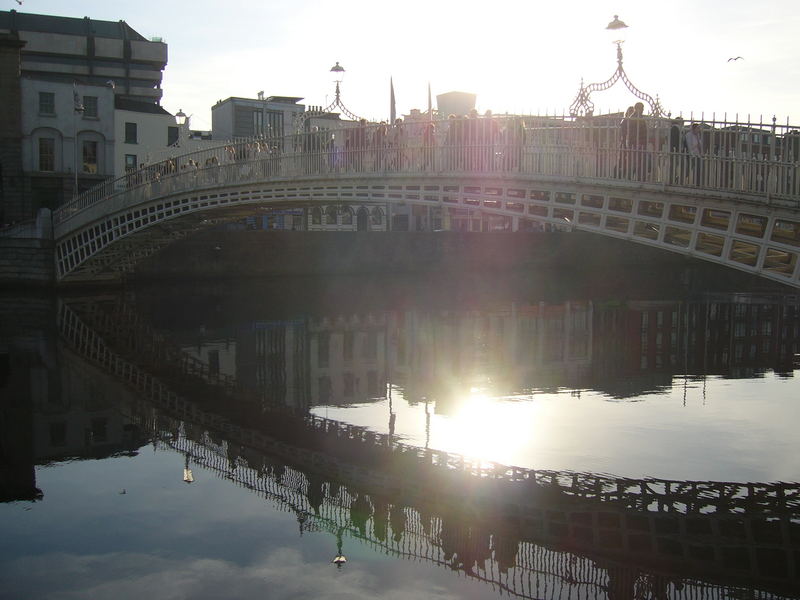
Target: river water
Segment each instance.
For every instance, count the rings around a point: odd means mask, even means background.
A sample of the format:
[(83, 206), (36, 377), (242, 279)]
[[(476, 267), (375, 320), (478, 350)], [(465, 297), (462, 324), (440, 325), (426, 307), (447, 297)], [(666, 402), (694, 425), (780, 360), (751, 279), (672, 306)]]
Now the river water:
[[(0, 374), (3, 486), (0, 507), (0, 598), (439, 598), (661, 598), (800, 597), (800, 456), (797, 452), (800, 393), (800, 301), (797, 292), (713, 269), (670, 267), (655, 273), (649, 270), (566, 275), (558, 273), (312, 278), (165, 285), (55, 297), (8, 293), (0, 297)], [(512, 480), (538, 484), (523, 494)]]

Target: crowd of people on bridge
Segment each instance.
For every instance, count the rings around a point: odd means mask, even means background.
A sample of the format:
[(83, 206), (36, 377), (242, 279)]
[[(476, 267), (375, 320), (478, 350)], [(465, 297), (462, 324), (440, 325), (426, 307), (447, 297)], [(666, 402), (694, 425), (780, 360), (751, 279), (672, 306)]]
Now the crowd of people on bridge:
[[(328, 130), (315, 125), (306, 131), (282, 137), (252, 139), (182, 157), (173, 158), (130, 171), (116, 187), (130, 188), (160, 182), (179, 174), (199, 175), (211, 182), (284, 175), (308, 175), (349, 172), (522, 172), (537, 174), (620, 179), (723, 188), (740, 184), (734, 178), (748, 178), (747, 185), (755, 191), (763, 190), (767, 180), (766, 159), (792, 160), (796, 168), (800, 135), (784, 135), (767, 156), (764, 143), (743, 153), (738, 129), (718, 128), (695, 121), (687, 127), (681, 118), (671, 119), (645, 115), (642, 102), (629, 107), (621, 118), (609, 115), (569, 118), (505, 116), (496, 118), (489, 110), (483, 116), (473, 109), (466, 115), (451, 114), (445, 119), (422, 118), (373, 123), (362, 119), (350, 127)], [(784, 187), (795, 191), (800, 182), (795, 169), (786, 173)], [(734, 161), (742, 168), (734, 175)], [(712, 173), (708, 166), (712, 160), (716, 162)]]

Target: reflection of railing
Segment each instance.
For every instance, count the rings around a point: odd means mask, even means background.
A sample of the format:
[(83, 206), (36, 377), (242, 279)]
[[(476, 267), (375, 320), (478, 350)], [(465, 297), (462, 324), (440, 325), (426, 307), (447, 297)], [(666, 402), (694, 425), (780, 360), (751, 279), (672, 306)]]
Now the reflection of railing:
[(421, 507), (398, 504), (370, 493), (366, 494), (357, 487), (319, 478), (226, 440), (212, 440), (210, 434), (189, 424), (160, 417), (141, 424), (159, 438), (160, 444), (186, 455), (192, 463), (209, 470), (221, 478), (251, 490), (295, 514), (301, 531), (325, 531), (333, 535), (343, 533), (385, 554), (418, 560), (461, 571), (469, 578), (489, 584), (499, 592), (523, 598), (558, 597), (594, 598), (628, 585), (635, 591), (635, 598), (658, 598), (658, 591), (669, 593), (664, 597), (693, 599), (747, 593), (751, 591), (728, 585), (711, 584), (694, 578), (676, 578), (663, 572), (656, 574), (610, 561), (602, 563), (571, 552), (550, 549), (526, 538), (526, 529), (522, 527), (510, 532), (488, 517), (448, 515)]
[[(301, 470), (278, 463), (271, 464), (266, 456), (230, 459), (230, 445), (212, 443), (205, 432), (198, 441), (169, 432), (181, 428), (177, 421), (169, 429), (154, 431), (162, 447), (173, 449), (189, 457), (191, 462), (210, 471), (220, 478), (255, 492), (296, 515), (301, 531), (324, 531), (333, 535), (341, 532), (379, 552), (407, 559), (421, 560), (451, 569), (458, 569), (469, 578), (486, 583), (504, 593), (523, 598), (536, 598), (536, 588), (545, 587), (580, 598), (594, 598), (609, 588), (606, 569), (599, 567), (591, 560), (568, 552), (553, 550), (529, 542), (504, 540), (506, 548), (500, 548), (499, 536), (483, 529), (479, 535), (463, 522), (448, 523), (439, 515), (423, 514), (416, 508), (389, 503), (372, 495), (366, 495), (352, 487), (337, 485), (329, 481), (315, 482)], [(449, 546), (459, 549), (461, 556), (449, 554), (443, 546), (443, 538), (449, 538)], [(468, 565), (463, 563), (467, 556), (479, 557), (488, 553), (488, 557)], [(312, 502), (315, 484), (323, 497)], [(379, 522), (378, 512), (385, 515), (385, 522)]]
[(790, 126), (772, 126), (764, 131), (758, 124), (704, 121), (702, 155), (688, 156), (682, 143), (686, 130), (681, 126), (676, 135), (679, 142), (672, 141), (672, 123), (662, 119), (642, 119), (642, 133), (632, 137), (612, 118), (605, 119), (528, 117), (524, 118), (462, 119), (435, 122), (436, 131), (427, 133), (424, 125), (411, 123), (402, 130), (370, 126), (236, 142), (188, 154), (147, 166), (96, 186), (56, 210), (54, 217), (56, 225), (95, 203), (113, 198), (116, 208), (128, 207), (155, 197), (206, 187), (283, 178), (398, 173), (487, 173), (582, 178), (613, 181), (628, 180), (799, 200), (800, 196), (800, 135)]
[(732, 483), (728, 482), (663, 480), (652, 478), (642, 479), (618, 478), (588, 473), (529, 469), (470, 459), (461, 455), (404, 444), (395, 440), (391, 436), (370, 431), (365, 428), (310, 415), (304, 418), (311, 429), (365, 446), (363, 452), (388, 449), (410, 465), (415, 465), (421, 471), (431, 467), (441, 471), (467, 474), (477, 478), (509, 483), (526, 482), (541, 485), (573, 497), (621, 504), (627, 508), (645, 511), (690, 514), (737, 514), (753, 512), (781, 515), (789, 512), (800, 516), (800, 483)]
[(133, 311), (124, 306), (116, 306), (114, 312), (107, 312), (94, 303), (87, 303), (82, 306), (89, 312), (83, 317), (90, 320), (93, 329), (102, 333), (110, 339), (123, 340), (129, 347), (134, 348), (140, 360), (153, 367), (169, 365), (174, 373), (198, 378), (209, 384), (220, 386), (227, 391), (241, 390), (235, 377), (210, 368), (208, 363), (183, 351), (157, 332)]
[[(363, 538), (367, 520), (375, 513), (376, 497), (402, 498), (407, 502), (446, 506), (454, 503), (514, 520), (525, 534), (552, 544), (569, 543), (573, 550), (631, 560), (640, 555), (668, 564), (691, 565), (697, 561), (707, 569), (725, 572), (732, 556), (744, 565), (740, 570), (779, 588), (797, 577), (792, 565), (792, 543), (798, 528), (798, 484), (742, 484), (621, 479), (565, 472), (541, 471), (472, 462), (461, 456), (403, 445), (385, 436), (326, 419), (306, 417), (305, 426), (328, 452), (305, 448), (300, 440), (284, 441), (257, 430), (233, 422), (171, 392), (162, 382), (117, 355), (65, 305), (61, 305), (59, 320), (60, 331), (77, 352), (135, 388), (140, 397), (195, 432), (219, 432), (225, 441), (213, 443), (206, 433), (191, 436), (214, 453), (218, 468), (241, 482), (238, 467), (255, 466), (261, 475), (250, 472), (246, 479), (252, 486), (263, 474), (263, 459), (252, 459), (251, 451), (263, 452), (311, 473), (369, 491), (371, 500), (360, 507), (370, 513), (357, 519), (352, 515), (358, 496), (349, 496), (348, 517)], [(504, 537), (484, 533), (478, 520), (465, 538), (474, 546), (461, 546), (441, 532), (432, 545), (444, 549), (444, 558), (431, 555), (432, 561), (471, 573), (491, 558), (490, 545)], [(479, 576), (500, 585), (509, 565), (523, 564), (516, 550), (498, 563), (498, 576)], [(397, 550), (403, 556), (425, 557), (440, 550), (421, 550), (409, 540), (414, 548)], [(530, 587), (505, 587), (508, 592), (530, 597)], [(765, 566), (764, 557), (784, 564), (778, 568)], [(375, 531), (377, 519), (370, 525), (376, 538), (382, 542), (387, 538)], [(309, 501), (302, 513), (308, 518), (315, 505)], [(581, 499), (571, 509), (568, 499)], [(170, 432), (187, 427), (167, 426)], [(311, 495), (310, 478), (304, 492)], [(423, 523), (415, 531), (426, 531)]]

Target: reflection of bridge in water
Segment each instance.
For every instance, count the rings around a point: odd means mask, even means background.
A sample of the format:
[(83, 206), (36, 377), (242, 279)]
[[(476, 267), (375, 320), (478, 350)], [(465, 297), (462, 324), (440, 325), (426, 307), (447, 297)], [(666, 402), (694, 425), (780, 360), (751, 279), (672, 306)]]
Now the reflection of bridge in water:
[[(626, 479), (592, 474), (525, 469), (473, 461), (461, 456), (409, 446), (384, 435), (317, 417), (245, 411), (239, 406), (224, 408), (203, 399), (208, 393), (225, 394), (226, 385), (212, 385), (207, 373), (193, 365), (172, 374), (169, 386), (124, 357), (131, 348), (119, 353), (63, 303), (59, 315), (60, 332), (77, 353), (138, 390), (140, 399), (130, 414), (161, 441), (202, 465), (293, 510), (302, 526), (361, 539), (384, 551), (448, 566), (521, 597), (558, 596), (566, 590), (585, 598), (606, 590), (610, 597), (723, 597), (737, 585), (791, 595), (800, 580), (798, 537), (800, 533), (800, 486), (796, 483), (732, 483)], [(189, 391), (194, 399), (190, 402), (172, 389)]]

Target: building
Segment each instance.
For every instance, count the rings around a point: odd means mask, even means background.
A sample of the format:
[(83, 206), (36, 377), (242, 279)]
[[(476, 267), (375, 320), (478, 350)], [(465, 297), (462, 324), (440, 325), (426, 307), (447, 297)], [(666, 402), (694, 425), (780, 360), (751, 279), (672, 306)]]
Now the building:
[[(114, 121), (115, 136), (117, 141), (115, 156), (115, 164), (114, 175), (119, 176), (142, 165), (165, 159), (164, 155), (166, 148), (179, 144), (179, 129), (174, 116), (158, 105), (119, 97), (116, 99)], [(172, 156), (180, 152), (177, 147), (172, 150)]]
[(9, 32), (26, 43), (21, 52), (21, 74), (23, 78), (32, 78), (64, 83), (71, 85), (76, 82), (87, 85), (100, 86), (112, 81), (115, 95), (128, 99), (159, 104), (162, 96), (161, 84), (163, 71), (167, 63), (167, 45), (159, 38), (148, 40), (123, 21), (114, 22), (93, 20), (88, 17), (76, 18), (20, 13), (12, 11), (0, 11), (0, 32)]
[[(40, 208), (53, 208), (107, 178), (123, 174), (125, 155), (143, 155), (141, 141), (133, 153), (129, 147), (117, 147), (116, 141), (129, 139), (118, 130), (130, 122), (150, 132), (160, 147), (166, 146), (170, 135), (166, 119), (175, 119), (160, 107), (162, 74), (167, 62), (167, 46), (159, 39), (148, 40), (122, 21), (115, 22), (22, 13), (0, 10), (0, 104), (4, 108), (0, 117), (0, 224), (33, 218)], [(149, 116), (132, 119), (128, 113)]]
[(475, 108), (476, 96), (475, 94), (464, 92), (453, 91), (442, 94), (436, 95), (438, 112), (441, 117), (446, 117), (451, 114), (458, 116), (465, 116), (469, 114), (471, 110)]
[(221, 140), (236, 138), (247, 138), (259, 136), (280, 137), (293, 133), (295, 120), (305, 111), (305, 106), (299, 103), (302, 97), (275, 96), (265, 97), (261, 91), (256, 99), (233, 97), (218, 101), (212, 108), (212, 134), (214, 139)]
[(59, 81), (24, 78), (20, 81), (22, 104), (22, 168), (26, 176), (24, 180), (24, 195), (33, 214), (40, 208), (55, 208), (69, 198), (75, 191), (80, 177), (80, 189), (86, 189), (114, 175), (114, 92), (108, 85), (76, 85)]
[(21, 219), (23, 211), (23, 183), (21, 115), (22, 107), (20, 77), (20, 66), (21, 62), (20, 51), (24, 44), (15, 34), (0, 32), (0, 104), (3, 108), (0, 112), (0, 227), (9, 222)]

